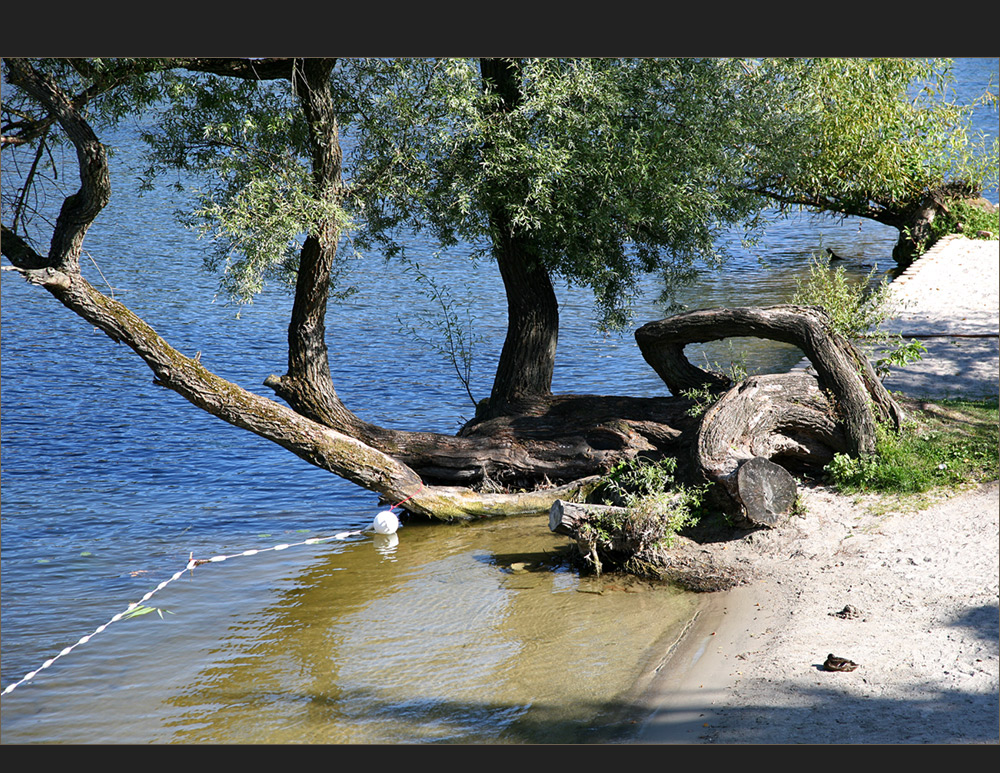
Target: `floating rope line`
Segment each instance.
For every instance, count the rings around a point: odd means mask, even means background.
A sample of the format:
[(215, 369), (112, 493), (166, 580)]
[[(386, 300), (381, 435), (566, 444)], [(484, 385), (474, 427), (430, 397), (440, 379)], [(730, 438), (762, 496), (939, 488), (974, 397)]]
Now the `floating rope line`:
[(424, 488), (423, 482), (421, 482), (420, 487), (412, 494), (391, 507), (390, 511), (394, 510), (398, 508), (403, 504), (411, 499), (421, 492)]
[(232, 555), (218, 555), (208, 559), (195, 559), (192, 552), (185, 567), (147, 593), (139, 600), (128, 605), (125, 610), (116, 614), (106, 623), (98, 627), (91, 633), (82, 637), (74, 644), (65, 648), (53, 657), (47, 660), (38, 668), (28, 673), (16, 682), (9, 685), (3, 690), (0, 696), (9, 694), (20, 685), (33, 679), (42, 671), (50, 667), (59, 659), (67, 655), (77, 647), (88, 642), (95, 636), (103, 632), (112, 624), (128, 616), (157, 593), (198, 566), (213, 563), (219, 563), (235, 558), (252, 556), (267, 552), (281, 551), (294, 547), (319, 544), (333, 540), (345, 540), (349, 537), (360, 535), (373, 530), (381, 534), (394, 533), (399, 526), (398, 518), (391, 512), (420, 492), (424, 487), (422, 482), (420, 488), (410, 496), (390, 508), (378, 514), (370, 527), (360, 530), (342, 532), (326, 537), (314, 537), (295, 543), (283, 543), (268, 548), (250, 549)]

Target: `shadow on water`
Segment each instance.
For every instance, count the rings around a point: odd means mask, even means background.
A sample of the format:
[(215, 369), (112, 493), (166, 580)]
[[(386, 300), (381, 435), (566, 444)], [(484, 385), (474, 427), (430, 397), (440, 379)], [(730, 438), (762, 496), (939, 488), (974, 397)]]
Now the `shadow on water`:
[(581, 578), (567, 566), (566, 540), (548, 531), (546, 516), (462, 525), (404, 525), (396, 543), (366, 536), (293, 558), (288, 551), (205, 565), (164, 591), (157, 601), (168, 613), (162, 621), (154, 615), (122, 622), (47, 674), (4, 698), (4, 739), (8, 742), (44, 742), (271, 743), (593, 742), (611, 739), (639, 715), (626, 699), (650, 662), (660, 659), (693, 615), (695, 599), (667, 586), (616, 577)]

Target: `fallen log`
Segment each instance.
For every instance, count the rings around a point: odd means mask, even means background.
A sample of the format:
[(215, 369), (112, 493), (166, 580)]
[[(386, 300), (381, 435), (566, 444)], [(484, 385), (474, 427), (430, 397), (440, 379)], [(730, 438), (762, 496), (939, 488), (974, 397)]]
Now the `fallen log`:
[(712, 592), (726, 590), (749, 581), (753, 574), (752, 566), (728, 561), (716, 552), (706, 550), (694, 540), (681, 535), (675, 535), (669, 548), (658, 545), (648, 545), (638, 557), (622, 550), (622, 540), (612, 540), (612, 549), (600, 544), (594, 535), (596, 531), (606, 532), (608, 519), (624, 518), (627, 512), (625, 508), (592, 504), (585, 504), (556, 500), (550, 510), (549, 524), (551, 531), (574, 539), (577, 552), (585, 568), (599, 575), (606, 568), (624, 568), (632, 573), (665, 581), (694, 592)]

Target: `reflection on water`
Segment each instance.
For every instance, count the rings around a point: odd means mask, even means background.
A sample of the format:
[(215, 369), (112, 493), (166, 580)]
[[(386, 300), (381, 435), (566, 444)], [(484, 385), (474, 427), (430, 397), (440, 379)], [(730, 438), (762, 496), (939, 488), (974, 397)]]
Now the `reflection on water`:
[(5, 741), (130, 741), (216, 743), (563, 742), (606, 739), (607, 723), (628, 721), (620, 703), (650, 659), (661, 654), (694, 611), (694, 598), (662, 586), (616, 578), (580, 578), (565, 566), (565, 540), (549, 533), (545, 516), (465, 525), (409, 524), (393, 539), (365, 537), (299, 558), (292, 567), (272, 554), (198, 567), (191, 578), (165, 591), (159, 601), (169, 612), (163, 620), (127, 621), (95, 648), (3, 700)]

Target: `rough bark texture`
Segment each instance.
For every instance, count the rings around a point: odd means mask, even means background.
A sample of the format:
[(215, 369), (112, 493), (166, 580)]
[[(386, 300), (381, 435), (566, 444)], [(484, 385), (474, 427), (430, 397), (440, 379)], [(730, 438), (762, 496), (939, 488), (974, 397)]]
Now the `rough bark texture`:
[(693, 366), (683, 354), (685, 344), (741, 336), (755, 336), (790, 343), (800, 348), (816, 369), (816, 377), (802, 370), (750, 378), (727, 390), (705, 413), (698, 429), (691, 469), (697, 470), (701, 481), (717, 484), (713, 489), (715, 504), (754, 523), (764, 523), (788, 510), (789, 482), (778, 470), (772, 470), (767, 483), (761, 482), (761, 491), (741, 490), (738, 473), (742, 465), (753, 459), (769, 460), (793, 470), (819, 470), (835, 453), (866, 454), (874, 453), (877, 422), (888, 422), (898, 429), (904, 417), (901, 410), (879, 381), (866, 357), (853, 344), (831, 331), (827, 315), (817, 308), (786, 305), (772, 307), (698, 310), (642, 326), (635, 335), (644, 357), (674, 393), (703, 385), (717, 392), (726, 388), (728, 379)]
[(686, 344), (743, 336), (752, 336), (790, 343), (800, 348), (816, 370), (820, 387), (829, 392), (836, 405), (837, 419), (844, 424), (848, 450), (852, 453), (870, 453), (874, 450), (876, 421), (888, 420), (898, 427), (902, 419), (902, 413), (875, 374), (866, 356), (848, 341), (831, 330), (828, 316), (818, 308), (789, 305), (765, 307), (697, 310), (646, 324), (637, 330), (635, 337), (645, 359), (662, 378), (673, 394), (702, 385), (717, 390), (730, 385), (725, 377), (704, 371), (691, 364), (684, 356), (683, 349)]
[[(508, 326), (490, 397), (479, 412), (482, 417), (491, 418), (520, 411), (521, 402), (547, 397), (550, 393), (558, 336), (558, 305), (548, 272), (532, 248), (531, 237), (518, 232), (502, 205), (495, 204), (490, 207), (490, 224), (493, 235), (494, 253), (505, 289), (508, 307)], [(522, 98), (518, 82), (519, 69), (515, 61), (507, 59), (482, 59), (480, 66), (484, 87), (498, 97), (497, 111), (501, 113), (514, 109)]]
[[(280, 378), (270, 377), (264, 382), (300, 413), (327, 425), (349, 427), (356, 419), (342, 404), (335, 392), (330, 372), (325, 334), (329, 283), (335, 261), (339, 236), (338, 223), (326, 221), (306, 237), (300, 253), (295, 296), (288, 332), (288, 373)], [(341, 180), (341, 151), (330, 81), (334, 60), (309, 59), (302, 61), (302, 86), (298, 88), (300, 102), (311, 131), (310, 137), (314, 186), (329, 200), (338, 202), (342, 199)]]
[(918, 200), (907, 205), (899, 205), (888, 210), (878, 218), (879, 222), (899, 229), (899, 237), (891, 255), (900, 267), (907, 267), (933, 244), (936, 238), (932, 229), (933, 222), (939, 217), (949, 215), (955, 201), (963, 201), (990, 212), (996, 211), (994, 205), (982, 197), (980, 190), (963, 181), (953, 181), (928, 192)]

